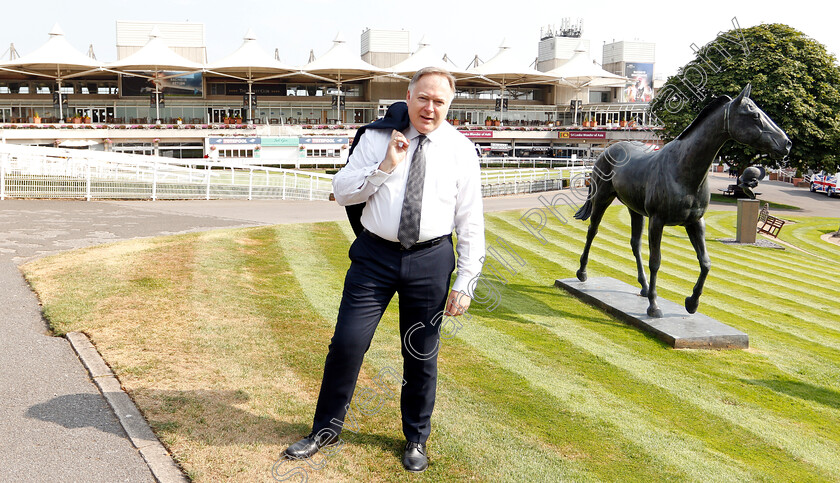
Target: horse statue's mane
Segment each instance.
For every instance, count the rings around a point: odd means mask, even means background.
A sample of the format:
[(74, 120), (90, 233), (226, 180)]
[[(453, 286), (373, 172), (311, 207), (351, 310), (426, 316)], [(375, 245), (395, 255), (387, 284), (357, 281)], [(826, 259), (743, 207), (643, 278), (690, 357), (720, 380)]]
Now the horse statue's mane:
[(679, 135), (674, 139), (685, 139), (693, 130), (697, 126), (703, 123), (706, 118), (718, 108), (732, 100), (728, 95), (723, 95), (718, 97), (711, 102), (703, 109), (689, 126)]

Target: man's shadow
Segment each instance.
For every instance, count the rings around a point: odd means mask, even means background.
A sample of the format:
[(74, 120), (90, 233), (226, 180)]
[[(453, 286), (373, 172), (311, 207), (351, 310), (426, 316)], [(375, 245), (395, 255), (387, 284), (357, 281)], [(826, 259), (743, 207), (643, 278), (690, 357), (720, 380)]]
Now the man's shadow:
[[(165, 432), (188, 432), (190, 437), (214, 445), (278, 444), (287, 439), (290, 444), (301, 434), (307, 434), (311, 428), (306, 424), (286, 422), (270, 415), (256, 415), (235, 407), (251, 399), (245, 391), (223, 391), (201, 390), (188, 391), (158, 390), (144, 390), (142, 398), (154, 400), (158, 407), (155, 413), (157, 419), (144, 415), (156, 433)], [(26, 417), (56, 424), (69, 429), (91, 427), (100, 431), (126, 437), (125, 432), (104, 397), (98, 393), (79, 393), (59, 396), (28, 408)], [(219, 427), (206, 431), (197, 431), (192, 427), (173, 420), (185, 408), (195, 420), (213, 418), (223, 415), (225, 420), (232, 422), (236, 427), (259, 428), (259, 431), (225, 430)], [(166, 414), (171, 414), (173, 418), (167, 418)]]

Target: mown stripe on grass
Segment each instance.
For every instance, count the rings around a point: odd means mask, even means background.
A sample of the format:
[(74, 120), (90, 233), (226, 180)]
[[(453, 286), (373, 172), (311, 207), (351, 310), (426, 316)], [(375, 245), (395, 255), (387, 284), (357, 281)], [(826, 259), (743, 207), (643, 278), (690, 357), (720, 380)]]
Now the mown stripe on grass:
[(821, 235), (836, 232), (840, 223), (837, 218), (794, 218), (795, 224), (785, 226), (780, 233), (780, 238), (785, 241), (804, 248), (808, 251), (824, 258), (824, 260), (814, 260), (814, 264), (821, 265), (828, 261), (835, 261), (840, 253), (840, 248), (836, 245), (828, 243), (820, 239)]
[[(695, 477), (699, 480), (712, 480), (716, 475), (727, 474), (739, 479), (748, 475), (726, 458), (707, 452), (702, 441), (693, 435), (680, 434), (655, 415), (648, 413), (645, 407), (636, 406), (622, 394), (617, 395), (606, 389), (592, 372), (594, 367), (584, 376), (579, 374), (580, 367), (546, 367), (544, 359), (538, 358), (531, 348), (521, 343), (515, 338), (478, 323), (458, 335), (487, 357), (491, 358), (504, 367), (526, 379), (533, 387), (541, 389), (551, 396), (553, 405), (575, 413), (583, 418), (596, 421), (608, 427), (624, 440), (637, 442), (644, 453), (635, 455), (679, 479)], [(628, 473), (624, 477), (632, 477), (634, 473)]]
[[(599, 235), (601, 245), (594, 245), (590, 257), (590, 276), (601, 273), (606, 273), (636, 286), (635, 264), (628, 249), (625, 257), (618, 255), (622, 250), (614, 237), (604, 236), (600, 233), (613, 229), (609, 228), (612, 221), (605, 215)], [(680, 262), (680, 254), (663, 247), (663, 262), (657, 287), (660, 296), (674, 300), (680, 300), (691, 292), (695, 280), (685, 274), (693, 267), (690, 261)], [(807, 314), (800, 314), (800, 320), (806, 321), (810, 319), (811, 325), (800, 324), (792, 325), (772, 322), (776, 317), (752, 321), (752, 322), (767, 325), (781, 333), (787, 333), (800, 340), (795, 343), (826, 345), (836, 350), (838, 344), (833, 341), (832, 328), (828, 328), (829, 338), (825, 337), (827, 331), (823, 324), (817, 322), (824, 320)], [(555, 232), (552, 227), (542, 231), (552, 242), (545, 246), (534, 244), (544, 257), (558, 258), (567, 266), (572, 265), (574, 271), (578, 265), (577, 258), (582, 248), (577, 248), (576, 244), (583, 242), (569, 240), (565, 233)], [(739, 301), (739, 308), (743, 310), (748, 320), (753, 311), (764, 311), (764, 306), (751, 301), (764, 296), (763, 292), (758, 291), (747, 293), (737, 284), (727, 283), (725, 297), (729, 298), (734, 295)], [(499, 218), (505, 220), (509, 226), (504, 236), (512, 236), (528, 240), (534, 238), (511, 217)], [(715, 278), (714, 270), (706, 285), (703, 301), (707, 301), (715, 295), (725, 296), (716, 290), (717, 285), (723, 286), (723, 281)], [(791, 312), (782, 307), (778, 313), (783, 319)], [(568, 224), (561, 227), (566, 231), (576, 228)], [(608, 213), (615, 212), (615, 208), (611, 208)], [(795, 305), (786, 309), (799, 308)], [(550, 256), (545, 250), (551, 250)], [(693, 253), (693, 248), (686, 248)]]
[[(832, 451), (836, 451), (836, 447), (829, 445), (829, 447), (825, 448), (822, 449), (825, 450), (825, 454), (831, 455)], [(530, 246), (536, 251), (539, 251), (536, 249), (538, 248), (542, 248), (535, 245)], [(509, 238), (512, 236), (508, 233), (504, 235)], [(528, 271), (524, 269), (523, 274), (527, 272)], [(530, 257), (526, 257), (529, 258), (530, 260)], [(544, 253), (543, 256), (545, 256)]]
[[(788, 411), (796, 411), (796, 406), (807, 406), (802, 401), (778, 396), (770, 400), (758, 398), (745, 399), (737, 392), (720, 390), (692, 374), (692, 369), (684, 370), (667, 360), (653, 358), (638, 352), (626, 350), (620, 345), (606, 340), (584, 327), (550, 316), (531, 314), (527, 320), (548, 327), (551, 333), (588, 352), (593, 358), (613, 367), (617, 376), (626, 375), (617, 379), (598, 375), (590, 366), (586, 375), (612, 391), (621, 386), (621, 379), (630, 386), (616, 396), (626, 400), (631, 407), (643, 410), (647, 407), (652, 413), (646, 418), (660, 421), (658, 426), (674, 431), (689, 431), (692, 438), (705, 436), (704, 445), (738, 460), (744, 460), (751, 472), (768, 471), (767, 477), (778, 471), (809, 474), (820, 466), (829, 476), (832, 467), (838, 463), (838, 444), (824, 440), (823, 432), (829, 424), (804, 433), (801, 423), (782, 414), (768, 418), (767, 407), (753, 405), (759, 401), (765, 406), (776, 406)], [(689, 412), (698, 424), (709, 424), (709, 428), (699, 428), (691, 421), (680, 421), (679, 414)], [(597, 394), (592, 394), (588, 400), (601, 400)], [(645, 392), (652, 400), (646, 403), (643, 396)], [(663, 395), (661, 391), (669, 392), (670, 397)], [(800, 458), (811, 463), (804, 465)], [(765, 397), (774, 395), (765, 391)], [(753, 435), (766, 442), (762, 444)]]
[[(755, 348), (770, 343), (772, 347), (769, 357), (774, 358), (781, 364), (787, 365), (792, 374), (818, 373), (820, 377), (808, 380), (824, 385), (838, 375), (837, 351), (775, 330), (767, 330), (767, 324), (776, 329), (799, 331), (795, 312), (774, 312), (775, 299), (767, 298), (765, 294), (758, 295), (764, 298), (763, 307), (750, 310), (742, 308), (743, 302), (713, 290), (707, 290), (702, 300), (701, 311), (749, 333)], [(543, 245), (534, 243), (532, 237), (521, 229), (514, 219), (516, 214), (498, 218), (488, 217), (488, 226), (503, 230), (501, 235), (522, 243), (543, 260), (551, 260), (563, 267), (545, 275), (547, 284), (558, 278), (557, 274), (572, 274), (577, 267), (577, 253), (581, 250), (565, 237), (554, 237), (554, 243)], [(604, 272), (635, 285), (635, 267), (632, 261), (620, 258), (607, 249), (601, 252), (601, 262), (590, 264), (595, 267), (604, 262), (609, 263)], [(690, 287), (687, 283), (683, 292), (672, 292), (671, 276), (666, 274), (660, 287), (668, 287), (660, 290), (660, 297), (681, 300)], [(770, 321), (780, 318), (787, 321), (785, 325), (781, 326)], [(493, 225), (501, 220), (502, 225)]]

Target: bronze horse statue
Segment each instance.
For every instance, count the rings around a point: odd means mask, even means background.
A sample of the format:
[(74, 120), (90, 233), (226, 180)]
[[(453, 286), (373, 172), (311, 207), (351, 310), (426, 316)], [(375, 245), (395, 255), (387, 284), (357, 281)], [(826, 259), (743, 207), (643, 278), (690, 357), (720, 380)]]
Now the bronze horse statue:
[[(628, 207), (631, 217), (631, 247), (636, 261), (641, 294), (649, 299), (647, 314), (651, 317), (662, 317), (662, 312), (657, 303), (656, 282), (661, 260), (660, 247), (664, 226), (684, 225), (700, 265), (700, 273), (691, 295), (684, 300), (688, 313), (695, 313), (711, 263), (706, 249), (704, 216), (710, 200), (708, 173), (713, 160), (724, 143), (732, 139), (783, 159), (790, 152), (791, 142), (786, 135), (749, 97), (751, 88), (749, 83), (735, 99), (725, 96), (718, 97), (702, 110), (695, 120), (676, 138), (656, 152), (638, 142), (619, 142), (608, 147), (595, 162), (590, 179), (589, 194), (585, 203), (574, 216), (581, 220), (591, 219), (577, 277), (581, 281), (587, 281), (586, 269), (590, 248), (605, 210), (616, 198)], [(649, 218), (648, 228), (650, 283), (646, 281), (640, 250), (644, 216)]]

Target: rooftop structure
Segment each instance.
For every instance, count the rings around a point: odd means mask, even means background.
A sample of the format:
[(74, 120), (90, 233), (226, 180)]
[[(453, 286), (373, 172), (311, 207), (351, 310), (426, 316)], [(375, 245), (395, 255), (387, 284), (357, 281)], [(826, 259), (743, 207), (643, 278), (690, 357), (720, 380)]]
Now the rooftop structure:
[(573, 24), (569, 18), (564, 18), (559, 27), (551, 25), (541, 28), (536, 69), (543, 71), (550, 71), (562, 65), (572, 57), (576, 49), (582, 49), (588, 53), (590, 46), (589, 40), (582, 38), (582, 28), (583, 22), (580, 18)]
[(205, 42), (205, 33), (204, 24), (189, 22), (153, 22), (131, 21), (116, 21), (116, 37), (117, 57), (118, 61), (140, 50), (149, 40), (150, 34), (155, 30), (165, 45), (178, 54), (194, 62), (207, 63), (207, 54)]
[(367, 29), (361, 33), (361, 56), (362, 60), (378, 67), (386, 68), (394, 65), (408, 58), (410, 54), (409, 43), (409, 32), (404, 30), (379, 30)]

